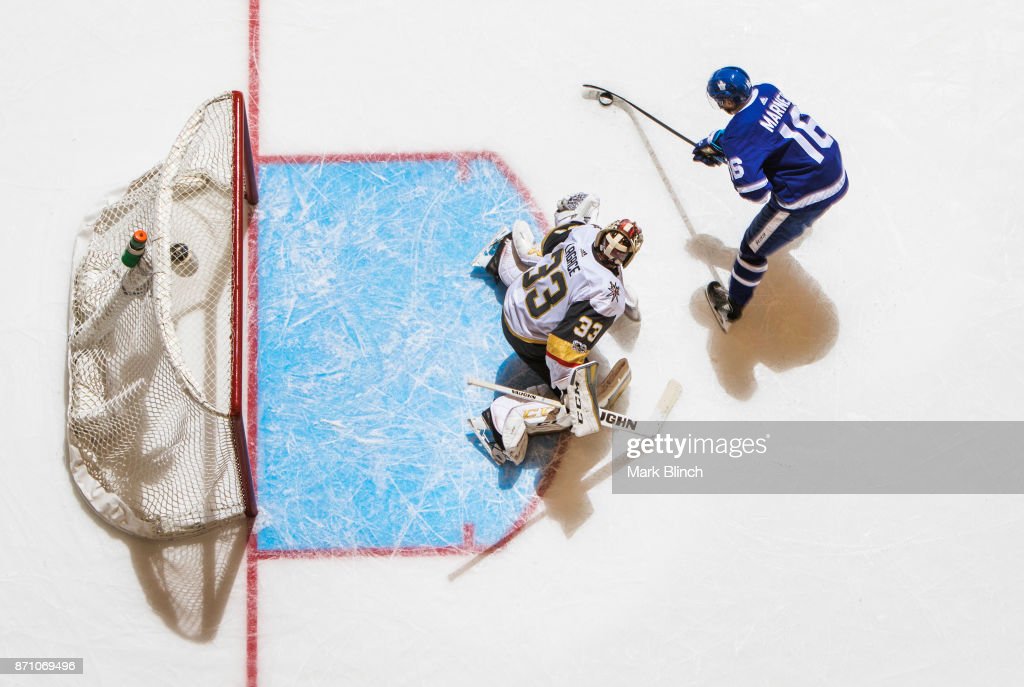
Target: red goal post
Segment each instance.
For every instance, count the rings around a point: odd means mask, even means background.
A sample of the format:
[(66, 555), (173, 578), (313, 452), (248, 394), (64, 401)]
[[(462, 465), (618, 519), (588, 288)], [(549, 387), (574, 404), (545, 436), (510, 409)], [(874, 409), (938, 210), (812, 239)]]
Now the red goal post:
[[(246, 336), (244, 242), (251, 207), (258, 202), (256, 180), (243, 94), (232, 90), (203, 102), (184, 126), (165, 160), (132, 182), (115, 202), (107, 205), (82, 233), (75, 254), (69, 312), (67, 437), (69, 469), (84, 498), (103, 519), (126, 532), (153, 538), (168, 538), (201, 532), (214, 526), (257, 513), (243, 420), (243, 366)], [(137, 229), (146, 232), (144, 254), (136, 267), (120, 261), (126, 246)]]

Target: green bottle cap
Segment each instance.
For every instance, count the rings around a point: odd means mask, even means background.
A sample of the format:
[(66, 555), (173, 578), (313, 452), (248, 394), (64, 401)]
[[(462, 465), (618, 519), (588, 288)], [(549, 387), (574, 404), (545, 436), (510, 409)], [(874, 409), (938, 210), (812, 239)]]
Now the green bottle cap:
[(135, 231), (128, 245), (121, 258), (122, 263), (129, 268), (133, 268), (137, 266), (143, 255), (145, 250), (145, 245), (148, 238), (146, 231), (140, 229)]

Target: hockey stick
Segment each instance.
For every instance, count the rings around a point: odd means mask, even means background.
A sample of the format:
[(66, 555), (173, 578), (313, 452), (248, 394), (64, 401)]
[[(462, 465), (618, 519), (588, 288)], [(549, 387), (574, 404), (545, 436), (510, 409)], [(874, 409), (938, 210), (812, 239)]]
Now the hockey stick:
[[(618, 100), (629, 105), (631, 109), (625, 111), (630, 117), (651, 159), (692, 239), (697, 240), (698, 234), (683, 206), (647, 135), (635, 113), (639, 112), (688, 143), (696, 145), (692, 140), (676, 131), (628, 100), (612, 92), (597, 86), (584, 83), (582, 96), (587, 99), (595, 99), (603, 106), (609, 106)], [(705, 258), (704, 261), (714, 281), (725, 282), (719, 274), (710, 258)]]
[[(477, 551), (476, 555), (448, 575), (449, 581), (454, 581), (496, 552), (504, 548), (511, 540), (550, 515), (548, 510), (541, 510), (519, 524), (498, 541), (483, 550)], [(667, 384), (655, 407), (653, 421), (658, 423), (659, 430), (675, 406), (681, 394), (681, 385), (674, 379), (670, 379)], [(585, 492), (593, 489), (625, 465), (627, 461), (625, 454), (621, 454), (586, 475), (580, 482)]]
[[(556, 408), (562, 408), (563, 404), (557, 400), (529, 392), (469, 377), (466, 384), (500, 392), (523, 400), (540, 402)], [(602, 427), (608, 427), (622, 429), (638, 434), (636, 420), (629, 417), (603, 408), (599, 408), (599, 417)]]
[(613, 92), (598, 86), (589, 84), (583, 84), (583, 97), (587, 99), (596, 99), (601, 105), (606, 107), (611, 105), (617, 100), (627, 104), (632, 108), (677, 137), (688, 143), (692, 146), (696, 147), (696, 143), (688, 137), (679, 132), (656, 117), (629, 100)]

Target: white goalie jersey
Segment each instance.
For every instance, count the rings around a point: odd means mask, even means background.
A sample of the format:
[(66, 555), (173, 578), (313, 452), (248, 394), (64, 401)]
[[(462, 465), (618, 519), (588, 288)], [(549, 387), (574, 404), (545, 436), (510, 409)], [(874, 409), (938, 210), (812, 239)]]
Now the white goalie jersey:
[(600, 228), (593, 224), (584, 224), (568, 229), (551, 231), (543, 242), (544, 256), (530, 269), (510, 285), (504, 301), (503, 316), (507, 328), (517, 337), (528, 343), (545, 345), (552, 380), (557, 380), (567, 375), (570, 369), (583, 363), (592, 347), (625, 308), (624, 288), (620, 275), (595, 260), (593, 245)]

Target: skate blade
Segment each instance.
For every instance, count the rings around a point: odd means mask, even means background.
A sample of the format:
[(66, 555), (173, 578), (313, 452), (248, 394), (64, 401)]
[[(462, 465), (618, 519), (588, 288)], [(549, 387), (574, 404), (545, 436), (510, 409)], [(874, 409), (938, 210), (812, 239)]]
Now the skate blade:
[(490, 429), (485, 422), (480, 418), (466, 418), (478, 439), (487, 452), (489, 457), (494, 464), (498, 466), (502, 466), (507, 462), (511, 462), (510, 457), (487, 438), (486, 432)]
[(725, 315), (718, 310), (715, 306), (714, 300), (711, 293), (711, 286), (709, 285), (705, 290), (706, 299), (714, 317), (719, 326), (724, 333), (728, 333), (730, 324)]
[(502, 227), (491, 239), (486, 246), (476, 257), (471, 263), (473, 267), (485, 268), (495, 253), (500, 242), (510, 231), (505, 227)]

